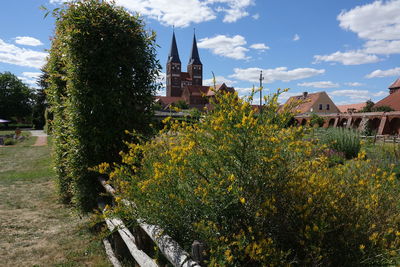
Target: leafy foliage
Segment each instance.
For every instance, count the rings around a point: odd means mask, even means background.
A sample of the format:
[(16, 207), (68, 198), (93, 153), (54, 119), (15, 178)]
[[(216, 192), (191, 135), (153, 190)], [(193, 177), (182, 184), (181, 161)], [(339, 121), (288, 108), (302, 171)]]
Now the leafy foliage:
[(312, 113), (311, 116), (310, 121), (310, 125), (313, 126), (322, 127), (324, 123), (324, 118), (315, 113)]
[(19, 79), (13, 74), (9, 72), (0, 73), (0, 117), (3, 119), (10, 119), (13, 117), (17, 119), (23, 119), (31, 114), (31, 99), (32, 95), (31, 91), (27, 85), (26, 85)]
[(368, 101), (367, 99), (366, 104), (360, 111), (361, 112), (372, 112), (372, 109), (375, 104), (373, 101), (369, 100)]
[(62, 200), (67, 202), (72, 198), (73, 202), (83, 210), (90, 210), (97, 196), (99, 187), (95, 173), (87, 169), (104, 161), (112, 161), (116, 159), (126, 137), (123, 132), (128, 129), (143, 133), (148, 131), (149, 119), (151, 115), (152, 96), (155, 91), (155, 78), (158, 73), (159, 67), (155, 52), (155, 34), (146, 32), (142, 20), (136, 16), (132, 16), (121, 8), (105, 1), (88, 0), (69, 3), (56, 13), (56, 30), (45, 71), (48, 75), (49, 87), (47, 91), (48, 98), (54, 118), (51, 127), (54, 135), (56, 168)]
[(45, 92), (44, 89), (38, 89), (34, 95), (33, 96), (32, 117), (32, 123), (34, 128), (37, 129), (43, 129), (44, 126), (46, 122), (45, 119), (45, 111), (47, 107), (46, 98)]
[(188, 109), (189, 107), (187, 103), (183, 100), (178, 100), (177, 102), (173, 103), (173, 106), (178, 108), (179, 109)]
[(328, 128), (325, 133), (321, 137), (321, 141), (325, 144), (330, 148), (343, 153), (347, 159), (356, 158), (361, 148), (361, 142), (360, 137), (358, 132), (351, 129), (342, 128), (341, 126), (337, 128)]
[(376, 107), (374, 106), (375, 104), (373, 101), (369, 100), (367, 100), (364, 108), (359, 111), (362, 112), (387, 112), (394, 111), (394, 109), (389, 106), (380, 106)]
[[(229, 93), (221, 95), (217, 94), (214, 109), (197, 124), (167, 120), (168, 126), (153, 140), (127, 144), (130, 150), (122, 154), (122, 164), (115, 164), (112, 168), (105, 162), (97, 168), (102, 174), (107, 172), (118, 193), (116, 210), (161, 226), (180, 243), (188, 249), (193, 240), (201, 240), (209, 246), (209, 266), (351, 266), (395, 264), (400, 242), (399, 182), (391, 172), (384, 171), (372, 165), (363, 152), (355, 159), (344, 164), (331, 164), (326, 153), (327, 146), (322, 146), (313, 140), (304, 138), (306, 127), (286, 127), (291, 112), (278, 112), (277, 94), (267, 100), (262, 115), (256, 117), (250, 103)], [(135, 202), (136, 207), (133, 211), (123, 206), (120, 201), (124, 198)]]
[(379, 107), (375, 107), (374, 106), (373, 111), (378, 112), (390, 112), (395, 110), (389, 106), (377, 106)]

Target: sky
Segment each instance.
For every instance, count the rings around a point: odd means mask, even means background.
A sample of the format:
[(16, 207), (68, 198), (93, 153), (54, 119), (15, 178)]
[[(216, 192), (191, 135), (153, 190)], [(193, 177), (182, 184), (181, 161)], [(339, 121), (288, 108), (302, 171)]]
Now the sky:
[[(273, 93), (279, 88), (291, 88), (279, 98), (282, 103), (291, 95), (298, 95), (305, 91), (310, 92), (326, 91), (337, 105), (365, 102), (370, 99), (375, 102), (387, 96), (389, 85), (400, 77), (400, 0), (365, 1), (359, 0), (336, 0), (332, 1), (310, 0), (115, 0), (116, 4), (124, 7), (129, 12), (133, 14), (137, 12), (143, 16), (147, 29), (156, 31), (158, 59), (163, 68), (161, 78), (165, 75), (165, 67), (171, 43), (173, 27), (176, 35), (178, 49), (184, 70), (189, 59), (194, 31), (198, 42), (199, 52), (203, 67), (204, 84), (211, 84), (213, 71), (218, 84), (224, 82), (229, 86), (233, 86), (241, 96), (249, 95), (253, 86), (258, 87), (260, 71), (263, 70), (263, 95)], [(51, 10), (60, 6), (66, 0), (2, 0), (0, 15), (0, 72), (10, 71), (30, 86), (35, 87), (35, 82), (45, 61), (54, 31), (54, 19), (50, 16), (44, 17), (45, 12), (39, 8), (43, 5)]]

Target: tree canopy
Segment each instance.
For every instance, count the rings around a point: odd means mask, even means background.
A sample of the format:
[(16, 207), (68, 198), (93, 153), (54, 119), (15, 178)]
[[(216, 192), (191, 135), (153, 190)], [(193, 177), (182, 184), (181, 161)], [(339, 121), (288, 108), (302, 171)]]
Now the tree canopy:
[(5, 119), (21, 119), (25, 117), (30, 115), (31, 111), (31, 99), (32, 95), (31, 91), (28, 86), (23, 83), (20, 79), (13, 74), (9, 72), (0, 73), (0, 118)]

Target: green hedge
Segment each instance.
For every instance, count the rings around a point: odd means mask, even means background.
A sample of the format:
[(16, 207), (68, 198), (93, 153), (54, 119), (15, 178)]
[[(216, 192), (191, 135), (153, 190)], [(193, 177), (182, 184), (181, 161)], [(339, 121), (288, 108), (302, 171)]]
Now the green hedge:
[(155, 81), (159, 68), (155, 52), (155, 34), (146, 32), (142, 21), (138, 16), (133, 16), (110, 2), (90, 0), (81, 2), (71, 2), (56, 14), (56, 27), (49, 58), (44, 71), (48, 74), (49, 87), (47, 93), (50, 110), (54, 117), (51, 125), (55, 147), (55, 160), (61, 197), (66, 203), (71, 201), (83, 210), (90, 210), (98, 194), (99, 188), (95, 173), (87, 169), (104, 161), (115, 161), (126, 137), (123, 130), (148, 131), (149, 119), (151, 115), (152, 96), (155, 91)]

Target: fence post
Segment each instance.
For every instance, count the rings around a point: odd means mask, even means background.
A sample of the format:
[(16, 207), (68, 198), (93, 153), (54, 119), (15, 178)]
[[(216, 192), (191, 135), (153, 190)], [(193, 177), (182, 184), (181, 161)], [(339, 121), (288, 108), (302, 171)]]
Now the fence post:
[(207, 252), (206, 245), (203, 243), (197, 240), (195, 240), (192, 244), (192, 257), (194, 261), (198, 262), (201, 266), (205, 265), (205, 260), (207, 260)]

